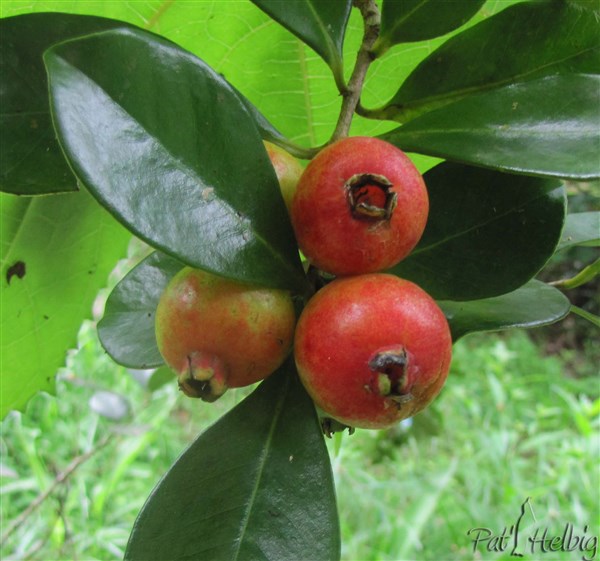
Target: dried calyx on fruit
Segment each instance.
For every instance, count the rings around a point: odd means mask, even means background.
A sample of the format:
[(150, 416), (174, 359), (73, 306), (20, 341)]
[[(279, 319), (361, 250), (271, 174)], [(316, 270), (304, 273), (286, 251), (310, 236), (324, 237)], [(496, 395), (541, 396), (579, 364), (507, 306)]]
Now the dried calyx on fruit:
[(381, 271), (392, 267), (409, 254), (421, 237), (427, 220), (429, 205), (426, 187), (421, 175), (405, 153), (389, 143), (371, 137), (348, 137), (331, 144), (318, 153), (301, 175), (291, 206), (291, 218), (299, 247), (314, 267), (335, 275), (353, 275)]
[(386, 428), (426, 407), (441, 390), (449, 371), (452, 341), (448, 324), (442, 311), (431, 297), (414, 283), (389, 274), (376, 273), (334, 280), (315, 294), (303, 311), (298, 322), (294, 343), (295, 360), (301, 380), (316, 404), (325, 414), (347, 426), (366, 428)]
[(393, 184), (384, 176), (369, 174), (356, 174), (346, 182), (345, 187), (349, 207), (351, 213), (354, 218), (373, 221), (386, 220), (390, 220), (393, 212), (397, 204), (397, 193), (392, 190)]

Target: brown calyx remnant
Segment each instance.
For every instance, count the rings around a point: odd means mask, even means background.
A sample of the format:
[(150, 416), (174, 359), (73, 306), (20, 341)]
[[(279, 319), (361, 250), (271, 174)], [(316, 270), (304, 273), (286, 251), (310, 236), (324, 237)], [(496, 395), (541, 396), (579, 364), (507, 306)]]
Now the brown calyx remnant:
[(392, 399), (399, 407), (403, 404), (413, 399), (411, 392), (413, 381), (410, 376), (408, 370), (408, 357), (404, 347), (399, 347), (380, 351), (374, 354), (368, 363), (369, 368), (375, 373), (369, 385), (369, 389), (376, 394)]
[(178, 375), (178, 385), (182, 392), (189, 397), (199, 398), (207, 402), (214, 402), (225, 393), (228, 387), (226, 383), (226, 371), (223, 363), (219, 358), (211, 355), (200, 353), (194, 353), (187, 357), (188, 367)]
[(393, 185), (385, 176), (376, 174), (366, 173), (353, 175), (345, 184), (348, 205), (354, 218), (370, 221), (389, 221), (397, 204), (397, 193), (392, 190)]

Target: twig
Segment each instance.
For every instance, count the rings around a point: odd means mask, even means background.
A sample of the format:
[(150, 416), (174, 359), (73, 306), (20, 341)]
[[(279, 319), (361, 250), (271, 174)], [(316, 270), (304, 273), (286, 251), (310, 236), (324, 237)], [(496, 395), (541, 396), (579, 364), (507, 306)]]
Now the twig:
[(57, 475), (48, 489), (36, 497), (20, 515), (12, 521), (0, 539), (1, 542), (5, 543), (12, 533), (20, 527), (28, 518), (54, 491), (61, 484), (81, 465), (89, 459), (112, 439), (114, 435), (110, 434), (99, 441), (97, 445), (87, 452), (73, 459), (69, 465), (61, 472)]
[(381, 18), (379, 10), (374, 0), (354, 0), (354, 6), (360, 10), (364, 21), (364, 31), (363, 40), (357, 56), (357, 60), (346, 90), (342, 92), (343, 102), (335, 130), (329, 143), (348, 136), (350, 127), (354, 113), (358, 105), (367, 71), (371, 63), (375, 58), (371, 50), (379, 35)]

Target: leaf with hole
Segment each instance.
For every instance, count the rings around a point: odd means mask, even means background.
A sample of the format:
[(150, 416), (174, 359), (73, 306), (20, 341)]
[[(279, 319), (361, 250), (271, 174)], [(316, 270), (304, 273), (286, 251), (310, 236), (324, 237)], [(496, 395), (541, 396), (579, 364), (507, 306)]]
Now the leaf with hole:
[(1, 330), (2, 336), (2, 371), (0, 391), (1, 401), (0, 418), (11, 409), (22, 409), (29, 398), (39, 391), (54, 392), (54, 374), (64, 365), (67, 350), (76, 346), (78, 333), (83, 319), (91, 316), (93, 303), (99, 290), (105, 286), (109, 275), (117, 260), (125, 256), (131, 235), (97, 204), (87, 192), (81, 191), (44, 197), (18, 197), (7, 194), (0, 194), (2, 250)]

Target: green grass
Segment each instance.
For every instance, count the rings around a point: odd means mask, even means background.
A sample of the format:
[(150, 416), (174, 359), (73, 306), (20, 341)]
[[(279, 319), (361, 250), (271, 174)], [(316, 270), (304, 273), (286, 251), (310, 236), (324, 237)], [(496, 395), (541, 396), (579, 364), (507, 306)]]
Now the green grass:
[[(599, 521), (600, 394), (597, 376), (576, 376), (594, 370), (584, 359), (575, 370), (559, 357), (544, 358), (522, 331), (507, 335), (472, 336), (456, 345), (451, 375), (443, 392), (434, 405), (413, 420), (388, 431), (358, 431), (352, 436), (336, 434), (329, 444), (336, 482), (343, 537), (344, 561), (392, 560), (509, 559), (509, 549), (503, 554), (486, 551), (484, 544), (474, 554), (468, 529), (485, 526), (498, 533), (515, 522), (522, 502), (530, 496), (535, 519), (529, 514), (522, 522), (525, 536), (536, 527), (549, 527), (549, 535), (559, 534), (569, 521), (580, 535), (588, 524), (587, 536), (598, 536)], [(86, 324), (80, 335), (80, 349), (70, 357), (57, 382), (57, 398), (41, 394), (32, 399), (24, 414), (11, 413), (1, 424), (1, 495), (2, 535), (21, 520), (0, 550), (2, 560), (114, 560), (122, 557), (132, 523), (153, 486), (190, 441), (206, 427), (243, 398), (247, 391), (233, 391), (210, 406), (185, 398), (170, 384), (151, 394), (125, 369), (117, 366), (100, 350), (92, 324)], [(127, 401), (130, 413), (119, 421), (111, 421), (90, 408), (90, 400), (98, 390), (109, 390)], [(22, 521), (19, 517), (74, 459), (90, 456)], [(533, 555), (526, 551), (527, 559), (582, 559), (582, 553)]]
[[(359, 432), (352, 437), (344, 436), (344, 442), (334, 461), (343, 531), (344, 560), (353, 561), (411, 559), (509, 559), (510, 549), (502, 557), (480, 545), (476, 555), (467, 532), (473, 527), (487, 527), (497, 534), (516, 522), (522, 502), (529, 496), (537, 522), (530, 516), (524, 519), (522, 535), (524, 539), (537, 527), (549, 527), (548, 535), (560, 534), (568, 521), (582, 534), (585, 526), (589, 526), (588, 535), (599, 536), (599, 483), (598, 460), (600, 456), (598, 378), (573, 379), (565, 377), (563, 362), (556, 358), (541, 358), (537, 350), (522, 332), (508, 337), (482, 336), (469, 338), (456, 346), (451, 374), (442, 394), (430, 409), (415, 417), (409, 430), (398, 428), (385, 432)], [(530, 555), (531, 559), (581, 559), (581, 552)]]

